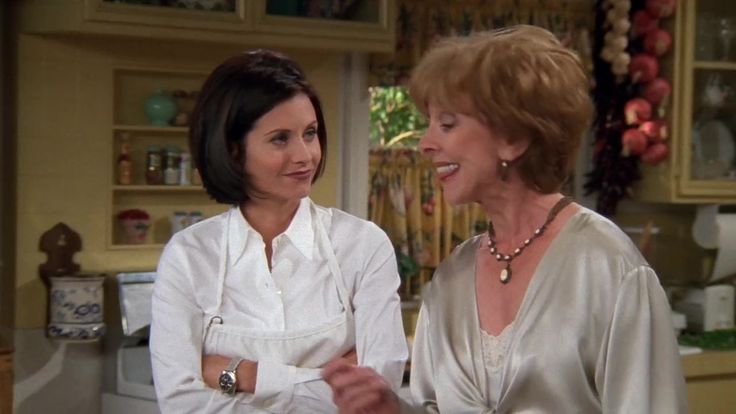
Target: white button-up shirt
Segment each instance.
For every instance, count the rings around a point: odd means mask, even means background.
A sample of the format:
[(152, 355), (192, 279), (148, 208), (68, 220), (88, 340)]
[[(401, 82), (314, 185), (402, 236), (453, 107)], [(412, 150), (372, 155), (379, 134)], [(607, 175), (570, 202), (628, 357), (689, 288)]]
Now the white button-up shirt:
[[(287, 230), (272, 240), (272, 267), (269, 271), (263, 238), (248, 223), (237, 208), (199, 223), (175, 234), (167, 245), (159, 263), (152, 305), (151, 351), (155, 385), (160, 407), (165, 412), (201, 412), (205, 406), (218, 411), (247, 411), (249, 404), (268, 411), (270, 405), (264, 397), (289, 387), (294, 400), (288, 405), (299, 413), (300, 397), (314, 399), (316, 389), (324, 393), (324, 384), (315, 387), (315, 370), (290, 366), (271, 361), (259, 361), (255, 395), (240, 393), (232, 397), (206, 387), (201, 376), (202, 343), (208, 320), (212, 315), (220, 315), (227, 325), (245, 329), (291, 332), (321, 325), (341, 314), (343, 307), (338, 296), (335, 280), (315, 239), (314, 219), (319, 219), (326, 230), (354, 308), (356, 348), (360, 365), (372, 366), (387, 379), (396, 390), (400, 384), (408, 353), (401, 319), (400, 302), (397, 292), (399, 281), (394, 250), (385, 233), (375, 225), (335, 209), (317, 208), (317, 217), (312, 217), (309, 198), (304, 198)], [(231, 226), (227, 240), (228, 257), (220, 305), (218, 275), (229, 214)], [(326, 401), (331, 401), (331, 395), (318, 395)], [(281, 402), (272, 407), (285, 407)]]

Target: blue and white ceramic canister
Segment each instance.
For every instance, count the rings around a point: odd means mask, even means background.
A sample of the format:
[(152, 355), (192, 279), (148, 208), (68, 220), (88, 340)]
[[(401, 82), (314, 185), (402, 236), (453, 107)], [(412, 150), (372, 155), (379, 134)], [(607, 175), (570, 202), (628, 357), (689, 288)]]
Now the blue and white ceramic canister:
[(49, 309), (50, 315), (50, 322), (47, 328), (47, 334), (49, 338), (80, 341), (94, 341), (100, 339), (106, 330), (103, 318), (104, 291), (103, 287), (105, 275), (90, 275), (88, 276), (79, 276), (51, 277), (51, 285)]

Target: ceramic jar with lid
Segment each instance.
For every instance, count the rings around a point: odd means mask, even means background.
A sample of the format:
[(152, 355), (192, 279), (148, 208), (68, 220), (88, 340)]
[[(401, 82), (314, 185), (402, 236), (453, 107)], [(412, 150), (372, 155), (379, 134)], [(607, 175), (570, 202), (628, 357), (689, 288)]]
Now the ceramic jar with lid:
[(47, 328), (47, 336), (54, 339), (80, 341), (95, 341), (101, 338), (105, 331), (105, 325), (103, 320), (104, 291), (103, 286), (105, 278), (105, 274), (85, 275), (50, 277), (51, 282), (49, 308), (49, 318), (50, 322)]

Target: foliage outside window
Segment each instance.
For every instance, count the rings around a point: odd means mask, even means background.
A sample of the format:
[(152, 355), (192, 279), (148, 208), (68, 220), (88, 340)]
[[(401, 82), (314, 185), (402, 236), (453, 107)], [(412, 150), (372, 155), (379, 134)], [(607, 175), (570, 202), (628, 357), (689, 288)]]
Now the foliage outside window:
[(425, 117), (419, 112), (410, 99), (407, 89), (401, 86), (393, 87), (375, 87), (369, 88), (370, 96), (370, 111), (371, 129), (370, 138), (372, 147), (403, 147), (416, 148), (422, 133), (427, 125)]

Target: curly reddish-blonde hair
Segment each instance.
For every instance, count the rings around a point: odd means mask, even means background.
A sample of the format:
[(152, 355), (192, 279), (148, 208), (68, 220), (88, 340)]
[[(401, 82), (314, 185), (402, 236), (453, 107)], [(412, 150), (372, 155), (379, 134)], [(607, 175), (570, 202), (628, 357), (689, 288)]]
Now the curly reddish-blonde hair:
[(427, 115), (429, 103), (476, 117), (512, 142), (519, 139), (529, 139), (529, 148), (513, 164), (527, 186), (543, 193), (551, 193), (559, 190), (573, 169), (582, 137), (590, 126), (593, 108), (589, 93), (589, 80), (577, 55), (562, 45), (552, 33), (539, 27), (521, 25), (474, 34), (467, 37), (451, 37), (442, 40), (425, 55), (413, 72), (409, 85), (410, 94), (420, 111)]

